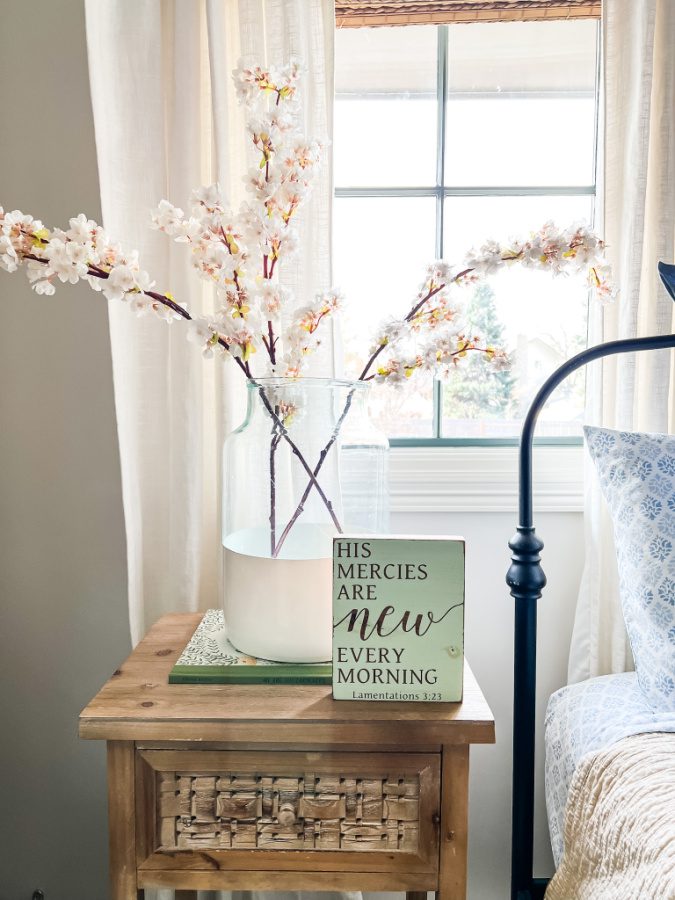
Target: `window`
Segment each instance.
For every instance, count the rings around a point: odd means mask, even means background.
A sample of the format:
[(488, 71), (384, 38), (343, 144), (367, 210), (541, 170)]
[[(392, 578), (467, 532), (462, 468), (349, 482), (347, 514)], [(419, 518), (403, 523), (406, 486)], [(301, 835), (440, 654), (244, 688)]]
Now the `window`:
[[(592, 222), (594, 212), (597, 103), (597, 21), (555, 21), (338, 29), (336, 36), (335, 185), (335, 280), (348, 297), (343, 329), (346, 363), (351, 371), (367, 356), (367, 340), (383, 317), (408, 311), (428, 262), (439, 257), (458, 262), (467, 250), (489, 238), (508, 239), (552, 220), (561, 225), (582, 219)], [(377, 387), (373, 411), (391, 438), (453, 442), (514, 441), (531, 396), (547, 374), (586, 344), (588, 292), (581, 282), (513, 269), (460, 296), (472, 325), (511, 353), (511, 369), (498, 373), (474, 360), (443, 385), (415, 379), (399, 393)], [(583, 374), (560, 391), (542, 417), (539, 433), (561, 443), (580, 434), (583, 405)]]

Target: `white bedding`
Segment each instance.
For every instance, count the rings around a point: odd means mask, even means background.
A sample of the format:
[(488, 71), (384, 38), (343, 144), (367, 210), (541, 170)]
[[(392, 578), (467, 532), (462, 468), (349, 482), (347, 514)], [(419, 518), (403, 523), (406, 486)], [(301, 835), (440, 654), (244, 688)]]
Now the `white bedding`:
[(546, 900), (673, 900), (675, 896), (675, 734), (647, 733), (625, 738), (608, 748), (588, 754), (579, 762), (571, 782), (565, 818), (564, 835), (565, 847), (562, 861), (546, 892)]
[(574, 772), (585, 757), (610, 747), (625, 737), (647, 732), (675, 732), (675, 713), (657, 713), (649, 706), (639, 688), (635, 672), (600, 677), (566, 687), (553, 694), (549, 701), (546, 717), (545, 745), (546, 753), (545, 788), (550, 833), (556, 867), (561, 863), (563, 849), (563, 826), (566, 805)]

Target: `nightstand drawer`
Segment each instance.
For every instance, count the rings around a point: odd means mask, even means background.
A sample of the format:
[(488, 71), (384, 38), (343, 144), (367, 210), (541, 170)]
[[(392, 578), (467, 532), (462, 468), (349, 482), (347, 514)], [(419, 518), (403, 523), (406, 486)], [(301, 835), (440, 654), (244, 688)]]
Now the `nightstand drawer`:
[(140, 750), (136, 752), (138, 864), (140, 870), (265, 870), (306, 871), (317, 865), (323, 871), (438, 873), (439, 860), (440, 782), (440, 754), (320, 752), (177, 750)]

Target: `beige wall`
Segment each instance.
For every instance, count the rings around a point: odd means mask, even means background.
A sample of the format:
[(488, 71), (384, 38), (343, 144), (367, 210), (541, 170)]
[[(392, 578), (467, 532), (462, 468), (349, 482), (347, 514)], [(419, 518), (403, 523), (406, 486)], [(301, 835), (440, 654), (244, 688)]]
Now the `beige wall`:
[[(0, 608), (0, 799), (0, 900), (29, 900), (35, 887), (44, 889), (47, 900), (106, 900), (107, 890), (104, 751), (100, 744), (77, 741), (77, 712), (128, 652), (123, 525), (105, 302), (85, 287), (62, 286), (54, 299), (32, 295), (23, 276), (0, 273)], [(0, 204), (32, 212), (53, 225), (81, 211), (100, 216), (94, 142), (88, 87), (82, 0), (0, 0)], [(467, 538), (467, 653), (497, 716), (498, 746), (475, 749), (472, 760), (470, 900), (503, 900), (507, 898), (510, 836), (510, 733), (513, 611), (503, 580), (508, 561), (506, 542), (514, 530), (515, 515), (467, 515), (414, 515), (395, 518), (396, 531), (463, 533)], [(571, 611), (583, 553), (580, 514), (542, 516), (541, 533), (551, 550), (545, 560), (551, 586), (542, 605), (541, 698), (564, 680)], [(539, 875), (550, 865), (543, 819), (538, 834)]]
[[(124, 540), (106, 308), (102, 298), (84, 287), (63, 286), (54, 298), (33, 295), (23, 274), (0, 273), (0, 708), (0, 900), (29, 900), (35, 887), (44, 889), (47, 900), (104, 900), (107, 896), (104, 747), (77, 741), (78, 712), (128, 651)], [(7, 209), (20, 208), (57, 225), (81, 211), (100, 217), (94, 139), (89, 97), (82, 0), (28, 3), (21, 0), (0, 0), (0, 203)]]

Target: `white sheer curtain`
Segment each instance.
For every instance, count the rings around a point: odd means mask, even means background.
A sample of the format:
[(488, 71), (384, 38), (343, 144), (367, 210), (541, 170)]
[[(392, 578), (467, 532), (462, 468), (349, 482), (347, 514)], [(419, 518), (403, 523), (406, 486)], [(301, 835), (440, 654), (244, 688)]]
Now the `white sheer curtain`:
[[(602, 130), (604, 195), (604, 232), (620, 295), (614, 304), (591, 314), (590, 343), (622, 338), (672, 332), (674, 324), (673, 303), (659, 283), (656, 261), (675, 259), (675, 3), (669, 0), (603, 0), (603, 50), (604, 126)], [(620, 609), (612, 528), (591, 466), (587, 464), (585, 521), (587, 557), (577, 610), (569, 668), (570, 682), (631, 668), (631, 657)], [(664, 432), (671, 431), (675, 412), (673, 358), (670, 350), (615, 357), (588, 368), (586, 421), (617, 428)]]
[[(143, 267), (196, 314), (208, 313), (213, 297), (192, 272), (186, 248), (149, 229), (150, 211), (164, 196), (184, 208), (192, 188), (218, 179), (235, 206), (242, 200), (246, 141), (241, 112), (236, 102), (230, 74), (240, 58), (276, 62), (298, 56), (308, 70), (302, 84), (308, 133), (318, 136), (332, 137), (334, 7), (329, 0), (86, 0), (88, 51), (104, 223), (111, 234), (140, 252)], [(180, 322), (169, 327), (150, 319), (137, 320), (125, 306), (112, 304), (109, 311), (126, 527), (131, 631), (135, 643), (163, 612), (218, 606), (221, 569), (219, 536), (220, 452), (223, 436), (240, 417), (244, 389), (236, 367), (209, 364), (187, 340)], [(332, 167), (328, 163), (300, 222), (301, 253), (282, 271), (282, 278), (301, 304), (331, 284)], [(333, 360), (324, 357), (327, 375)]]
[[(143, 268), (196, 314), (208, 313), (214, 298), (191, 271), (186, 248), (149, 229), (149, 212), (164, 196), (184, 208), (192, 188), (218, 179), (235, 206), (243, 197), (243, 174), (246, 151), (242, 116), (235, 100), (230, 74), (240, 58), (281, 63), (293, 56), (302, 60), (307, 71), (302, 84), (308, 134), (332, 138), (334, 5), (327, 0), (86, 0), (87, 38), (104, 226), (123, 243), (140, 251)], [(130, 621), (134, 643), (163, 612), (204, 608), (220, 603), (220, 449), (224, 435), (241, 416), (244, 390), (236, 368), (205, 362), (177, 322), (170, 327), (151, 319), (137, 319), (121, 304), (111, 304), (109, 311), (127, 540)], [(332, 165), (327, 164), (299, 223), (300, 251), (295, 262), (285, 268), (281, 278), (301, 303), (331, 284)], [(333, 361), (330, 349), (320, 364), (332, 375)], [(327, 894), (326, 898), (360, 898), (360, 894)], [(302, 895), (288, 892), (280, 896), (291, 900)], [(169, 898), (174, 892), (160, 891), (155, 896)]]

